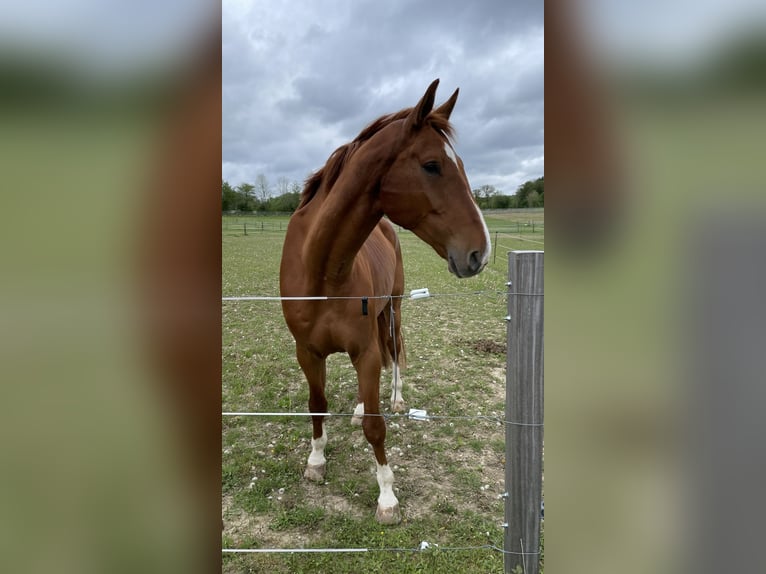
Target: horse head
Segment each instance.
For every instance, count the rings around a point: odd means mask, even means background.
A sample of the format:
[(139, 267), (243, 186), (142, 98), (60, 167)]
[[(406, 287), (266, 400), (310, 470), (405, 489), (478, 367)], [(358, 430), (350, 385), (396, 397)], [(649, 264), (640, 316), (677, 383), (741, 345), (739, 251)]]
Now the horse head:
[(380, 199), (382, 210), (393, 222), (409, 230), (431, 246), (448, 264), (449, 270), (458, 277), (470, 277), (480, 272), (487, 263), (491, 248), (489, 234), (481, 212), (475, 202), (460, 158), (455, 152), (450, 139), (452, 129), (448, 120), (457, 100), (458, 90), (442, 105), (433, 110), (436, 89), (439, 79), (429, 86), (424, 95), (403, 120), (399, 151), (380, 183)]

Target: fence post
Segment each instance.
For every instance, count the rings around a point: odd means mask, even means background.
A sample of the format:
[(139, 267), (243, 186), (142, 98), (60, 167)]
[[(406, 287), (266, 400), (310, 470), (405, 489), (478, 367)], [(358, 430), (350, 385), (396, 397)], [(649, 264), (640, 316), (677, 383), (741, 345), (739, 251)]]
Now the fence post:
[(244, 222), (244, 235), (247, 236), (247, 224), (248, 223)]
[(506, 424), (505, 505), (504, 567), (507, 574), (519, 565), (525, 574), (537, 574), (539, 570), (539, 550), (542, 480), (543, 418), (543, 342), (544, 276), (543, 271), (544, 251), (510, 251), (509, 256), (506, 393), (505, 414), (507, 422), (520, 424)]
[(493, 262), (493, 266), (496, 261), (497, 253), (497, 251), (498, 231), (495, 232), (494, 245)]

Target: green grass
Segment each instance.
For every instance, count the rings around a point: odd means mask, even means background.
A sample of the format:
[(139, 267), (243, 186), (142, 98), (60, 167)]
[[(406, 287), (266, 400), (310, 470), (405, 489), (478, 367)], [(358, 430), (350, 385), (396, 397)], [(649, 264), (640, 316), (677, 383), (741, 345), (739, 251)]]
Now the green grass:
[[(386, 445), (403, 516), (401, 525), (381, 528), (374, 519), (378, 490), (374, 470), (374, 458), (360, 428), (351, 426), (348, 417), (328, 418), (327, 474), (325, 484), (312, 484), (301, 477), (310, 448), (311, 427), (309, 418), (223, 418), (223, 547), (248, 548), (340, 547), (345, 548), (417, 548), (423, 540), (448, 548), (502, 543), (504, 451), (504, 429), (499, 422), (484, 420), (444, 420), (421, 422), (401, 418), (389, 421)], [(507, 259), (503, 250), (480, 276), (460, 281), (448, 273), (445, 262), (410, 232), (400, 232), (407, 290), (423, 287), (443, 296), (402, 302), (402, 319), (409, 364), (404, 373), (404, 397), (409, 407), (422, 408), (434, 415), (502, 415), (504, 404), (505, 287)], [(308, 389), (294, 356), (294, 345), (277, 302), (228, 302), (223, 305), (223, 408), (227, 411), (307, 411)], [(224, 572), (384, 572), (502, 572), (502, 554), (491, 550), (441, 551), (435, 548), (422, 552), (380, 550), (363, 554), (289, 554), (223, 555)], [(278, 295), (278, 271), (284, 230), (235, 233), (223, 227), (223, 295)], [(327, 395), (330, 411), (351, 413), (356, 397), (356, 375), (346, 355), (332, 355), (327, 362)], [(489, 229), (525, 214), (493, 214)], [(510, 237), (499, 242), (513, 249), (530, 249), (530, 243)], [(386, 400), (390, 390), (389, 373), (383, 372), (380, 397)], [(484, 290), (482, 295), (446, 296)], [(544, 240), (544, 233), (534, 233), (535, 240)]]

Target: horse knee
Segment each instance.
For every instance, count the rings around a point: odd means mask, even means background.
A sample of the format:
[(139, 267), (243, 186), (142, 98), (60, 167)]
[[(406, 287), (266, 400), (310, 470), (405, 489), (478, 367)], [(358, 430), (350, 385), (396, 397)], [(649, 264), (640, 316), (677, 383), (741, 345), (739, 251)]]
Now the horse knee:
[(365, 415), (362, 422), (363, 430), (366, 438), (369, 443), (374, 446), (381, 445), (385, 441), (386, 435), (386, 427), (385, 422), (381, 416), (369, 415)]
[(326, 412), (327, 406), (327, 400), (324, 393), (318, 393), (311, 392), (309, 399), (309, 408), (310, 412)]

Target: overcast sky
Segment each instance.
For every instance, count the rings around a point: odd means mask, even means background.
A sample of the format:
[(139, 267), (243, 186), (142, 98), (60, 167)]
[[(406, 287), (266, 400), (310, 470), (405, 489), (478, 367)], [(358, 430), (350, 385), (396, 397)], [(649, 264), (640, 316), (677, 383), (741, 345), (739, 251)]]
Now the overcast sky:
[(459, 87), (461, 93), (451, 119), (457, 130), (456, 149), (463, 160), (472, 189), (488, 183), (511, 195), (522, 182), (543, 176), (544, 152), (543, 0), (427, 0), (337, 0), (278, 2), (271, 0), (223, 0), (223, 123), (222, 176), (233, 185), (254, 181), (262, 172), (273, 186), (280, 177), (300, 182), (323, 165), (334, 149), (354, 138), (364, 126), (379, 116), (416, 104), (431, 81), (440, 77), (437, 105)]

